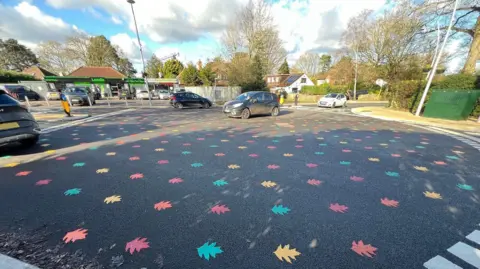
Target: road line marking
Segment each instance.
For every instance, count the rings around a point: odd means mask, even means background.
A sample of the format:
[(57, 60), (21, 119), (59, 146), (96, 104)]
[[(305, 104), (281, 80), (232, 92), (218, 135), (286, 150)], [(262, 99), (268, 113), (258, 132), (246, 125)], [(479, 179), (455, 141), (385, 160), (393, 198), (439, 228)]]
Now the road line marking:
[(428, 269), (462, 269), (462, 267), (456, 265), (443, 257), (439, 255), (437, 255), (437, 256), (424, 263), (423, 266)]
[(477, 268), (480, 268), (480, 250), (477, 249), (466, 244), (462, 242), (459, 242), (446, 250), (451, 253)]
[(476, 230), (474, 231), (465, 237), (468, 239), (480, 245), (480, 231), (478, 230)]

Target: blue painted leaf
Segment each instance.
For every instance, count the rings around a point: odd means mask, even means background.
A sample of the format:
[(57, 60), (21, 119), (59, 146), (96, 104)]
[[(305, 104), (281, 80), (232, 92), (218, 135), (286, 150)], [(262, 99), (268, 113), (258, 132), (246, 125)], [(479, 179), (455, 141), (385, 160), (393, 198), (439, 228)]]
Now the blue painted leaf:
[(273, 143), (279, 143), (279, 140), (272, 140)]
[(48, 140), (50, 139), (45, 138), (41, 139), (40, 138), (40, 142), (50, 141)]
[(73, 167), (82, 167), (86, 164), (83, 162), (79, 162), (81, 163), (77, 163), (73, 164)]
[(313, 154), (318, 155), (324, 155), (324, 152), (316, 152)]
[(272, 208), (272, 212), (277, 215), (284, 215), (288, 213), (288, 212), (292, 210), (287, 207), (282, 206), (284, 205), (276, 205)]
[(201, 163), (194, 163), (190, 165), (195, 168), (201, 167), (204, 165)]
[(457, 187), (464, 190), (472, 191), (473, 189), (473, 187), (469, 185), (465, 184), (457, 184)]
[(349, 165), (352, 163), (348, 161), (340, 161), (340, 164), (343, 165)]
[(334, 135), (333, 137), (338, 138), (339, 136), (338, 135)]
[(220, 146), (216, 145), (210, 145), (210, 148), (218, 148)]
[(397, 142), (396, 140), (392, 139), (393, 140), (390, 140), (388, 141), (394, 143)]
[(224, 253), (223, 252), (219, 246), (216, 246), (216, 242), (214, 242), (210, 244), (207, 241), (205, 244), (198, 248), (197, 249), (199, 257), (208, 260), (210, 259), (210, 257), (216, 258), (216, 255), (222, 253)]
[(387, 174), (385, 175), (392, 177), (399, 177), (399, 173), (395, 172), (388, 171), (384, 173)]
[(89, 150), (97, 150), (99, 148), (97, 147), (90, 147)]
[(458, 160), (459, 158), (456, 156), (446, 156), (446, 158), (454, 160)]
[(319, 146), (326, 146), (328, 145), (324, 143), (320, 143), (322, 144), (319, 144)]
[(212, 183), (216, 186), (223, 186), (228, 184), (228, 182), (224, 180), (217, 180)]
[(416, 146), (416, 148), (422, 149), (426, 148), (423, 146)]
[(81, 189), (79, 188), (72, 188), (74, 189), (70, 189), (64, 192), (64, 195), (67, 196), (78, 195), (81, 191)]
[(189, 151), (182, 151), (183, 156), (184, 155), (188, 155), (192, 153)]

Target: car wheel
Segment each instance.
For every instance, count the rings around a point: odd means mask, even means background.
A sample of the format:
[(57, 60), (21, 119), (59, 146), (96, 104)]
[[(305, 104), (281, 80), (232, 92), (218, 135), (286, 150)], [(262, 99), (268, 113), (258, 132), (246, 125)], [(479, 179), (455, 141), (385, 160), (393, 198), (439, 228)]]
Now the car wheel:
[(335, 101), (333, 104), (332, 102), (331, 108), (335, 108), (336, 106)]
[(183, 104), (179, 103), (177, 103), (176, 102), (175, 107), (179, 109), (183, 109), (184, 108)]
[(210, 108), (210, 104), (207, 102), (203, 104), (203, 108), (207, 108), (206, 109)]
[(275, 107), (272, 109), (271, 116), (278, 116), (279, 114), (279, 108), (277, 107)]
[(32, 147), (37, 144), (38, 140), (39, 142), (39, 137), (38, 135), (32, 138), (27, 139), (20, 141), (20, 142), (22, 146), (27, 148)]
[(242, 111), (241, 116), (242, 119), (246, 119), (250, 118), (251, 114), (249, 109), (247, 108), (246, 108)]
[(344, 109), (347, 105), (347, 102), (345, 101), (342, 106)]

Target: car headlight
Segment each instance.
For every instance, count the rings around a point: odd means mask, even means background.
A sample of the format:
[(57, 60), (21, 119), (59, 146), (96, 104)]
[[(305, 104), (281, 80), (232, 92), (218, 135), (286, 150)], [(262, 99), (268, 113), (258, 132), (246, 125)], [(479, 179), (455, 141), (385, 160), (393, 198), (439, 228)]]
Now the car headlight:
[(237, 108), (243, 105), (241, 104), (243, 103), (239, 103), (232, 105), (233, 108)]

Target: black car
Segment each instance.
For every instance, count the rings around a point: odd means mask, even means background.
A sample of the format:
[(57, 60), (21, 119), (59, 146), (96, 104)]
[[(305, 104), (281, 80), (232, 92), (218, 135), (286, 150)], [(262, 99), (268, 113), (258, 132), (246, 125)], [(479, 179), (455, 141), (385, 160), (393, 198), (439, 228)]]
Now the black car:
[(248, 119), (252, 115), (265, 115), (269, 114), (273, 116), (277, 116), (280, 112), (279, 107), (280, 107), (277, 95), (269, 92), (255, 91), (247, 92), (240, 95), (234, 100), (225, 103), (223, 108), (223, 112), (230, 117), (240, 117), (243, 119)]
[(30, 100), (34, 100), (38, 101), (41, 98), (39, 94), (34, 91), (31, 90), (24, 86), (20, 85), (15, 85), (11, 84), (13, 85), (4, 85), (0, 86), (0, 90), (4, 90), (12, 96), (16, 98), (21, 101), (26, 101), (25, 97), (26, 97)]
[(14, 98), (5, 91), (0, 89), (0, 146), (12, 143), (19, 142), (25, 146), (33, 146), (38, 142), (41, 131), (38, 124), (35, 120), (31, 113), (29, 113), (26, 107), (21, 104)]
[(208, 108), (212, 106), (212, 102), (208, 99), (200, 96), (194, 93), (188, 92), (176, 92), (178, 93), (173, 93), (170, 97), (170, 103), (173, 107), (183, 109), (181, 108), (187, 107)]

